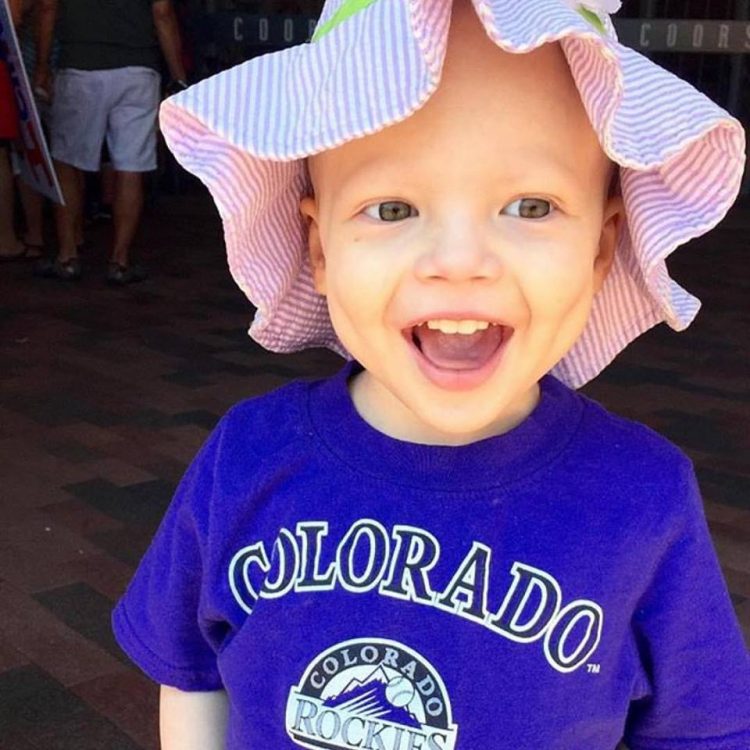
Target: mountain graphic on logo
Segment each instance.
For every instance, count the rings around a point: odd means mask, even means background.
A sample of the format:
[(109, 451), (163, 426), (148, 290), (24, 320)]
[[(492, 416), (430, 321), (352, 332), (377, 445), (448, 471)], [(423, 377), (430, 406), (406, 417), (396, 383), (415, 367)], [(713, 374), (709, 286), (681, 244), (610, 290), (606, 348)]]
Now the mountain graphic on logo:
[(363, 685), (376, 682), (380, 682), (386, 685), (389, 681), (389, 677), (382, 666), (378, 666), (375, 670), (362, 680), (354, 679), (351, 680), (344, 689), (341, 694), (345, 693)]
[(353, 679), (342, 692), (325, 700), (324, 705), (328, 707), (338, 707), (348, 712), (373, 718), (381, 719), (411, 727), (420, 728), (420, 724), (412, 714), (404, 708), (393, 705), (386, 697), (386, 687), (389, 679), (381, 667), (379, 667), (364, 680)]

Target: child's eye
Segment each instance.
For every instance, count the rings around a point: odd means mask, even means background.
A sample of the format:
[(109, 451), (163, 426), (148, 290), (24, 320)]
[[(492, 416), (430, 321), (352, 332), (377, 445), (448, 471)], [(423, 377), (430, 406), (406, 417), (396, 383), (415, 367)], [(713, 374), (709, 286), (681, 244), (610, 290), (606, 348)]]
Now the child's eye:
[(401, 201), (386, 201), (377, 204), (373, 204), (367, 207), (363, 211), (368, 217), (385, 222), (397, 222), (418, 215), (416, 209), (408, 203)]
[(537, 219), (544, 218), (550, 214), (554, 208), (553, 204), (548, 200), (537, 198), (523, 198), (509, 204), (506, 208), (506, 210), (514, 206), (518, 205), (517, 212), (511, 212), (511, 215), (527, 219)]

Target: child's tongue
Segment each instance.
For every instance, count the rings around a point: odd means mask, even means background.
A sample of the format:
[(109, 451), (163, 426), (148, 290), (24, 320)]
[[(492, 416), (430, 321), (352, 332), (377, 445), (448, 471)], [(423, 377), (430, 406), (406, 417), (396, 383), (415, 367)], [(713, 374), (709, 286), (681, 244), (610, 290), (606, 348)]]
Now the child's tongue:
[(492, 325), (487, 329), (470, 334), (447, 334), (437, 330), (429, 329), (425, 324), (414, 329), (414, 336), (423, 355), (434, 365), (441, 368), (459, 370), (467, 370), (480, 368), (491, 358), (502, 342), (503, 336), (503, 327)]

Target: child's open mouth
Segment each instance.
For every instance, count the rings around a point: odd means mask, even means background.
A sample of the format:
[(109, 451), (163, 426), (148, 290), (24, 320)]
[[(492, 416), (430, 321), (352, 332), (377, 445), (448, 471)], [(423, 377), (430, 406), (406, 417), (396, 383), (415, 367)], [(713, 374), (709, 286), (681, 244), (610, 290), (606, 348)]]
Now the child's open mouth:
[(492, 373), (500, 360), (504, 345), (512, 335), (513, 329), (497, 323), (471, 319), (430, 319), (403, 332), (413, 345), (418, 363), (424, 374), (438, 386), (450, 389), (466, 389), (478, 386)]

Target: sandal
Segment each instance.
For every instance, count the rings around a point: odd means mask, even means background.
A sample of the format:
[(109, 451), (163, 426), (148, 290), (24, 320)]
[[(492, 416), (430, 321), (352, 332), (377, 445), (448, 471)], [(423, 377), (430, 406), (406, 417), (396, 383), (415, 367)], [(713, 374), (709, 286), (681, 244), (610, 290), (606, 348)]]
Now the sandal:
[(16, 253), (8, 254), (4, 253), (0, 254), (0, 262), (4, 263), (7, 262), (11, 262), (26, 259), (26, 247), (21, 251)]
[(26, 260), (36, 260), (46, 256), (46, 250), (43, 244), (25, 243), (25, 251), (23, 257)]
[(41, 253), (37, 255), (34, 255), (30, 252), (32, 247), (36, 250), (39, 246), (33, 246), (24, 243), (22, 243), (23, 249), (17, 252), (8, 254), (4, 253), (0, 254), (0, 262), (9, 262), (29, 259), (41, 257)]
[(120, 286), (143, 281), (149, 276), (143, 267), (136, 265), (130, 265), (126, 266), (115, 262), (111, 262), (108, 267), (106, 278), (107, 283)]
[(66, 281), (72, 281), (79, 280), (82, 275), (82, 267), (80, 259), (76, 257), (65, 261), (53, 260), (48, 258), (44, 258), (36, 263), (33, 270), (34, 276), (45, 278), (54, 278)]
[(9, 262), (23, 260), (36, 260), (45, 256), (45, 249), (43, 245), (27, 243), (23, 243), (23, 249), (19, 252), (11, 254), (0, 254), (0, 262)]

